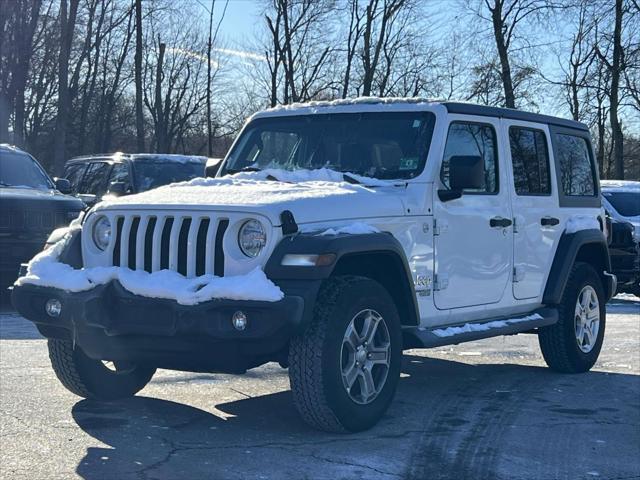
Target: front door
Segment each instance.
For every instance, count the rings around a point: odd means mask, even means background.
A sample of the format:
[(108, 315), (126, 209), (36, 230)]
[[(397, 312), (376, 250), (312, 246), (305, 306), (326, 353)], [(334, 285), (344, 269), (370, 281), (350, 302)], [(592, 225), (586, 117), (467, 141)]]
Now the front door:
[(514, 217), (514, 255), (513, 296), (517, 299), (535, 298), (542, 294), (546, 276), (551, 266), (554, 248), (561, 232), (560, 219), (557, 215), (558, 204), (557, 195), (553, 195), (554, 176), (551, 170), (549, 133), (546, 125), (533, 124), (509, 120), (505, 120), (503, 130), (506, 142), (509, 146), (507, 150), (508, 164), (512, 174), (511, 188)]
[[(452, 115), (441, 166), (439, 184), (434, 190), (434, 216), (436, 224), (434, 231), (436, 285), (434, 299), (437, 309), (448, 309), (495, 303), (501, 301), (510, 280), (512, 268), (513, 236), (511, 225), (512, 219), (507, 176), (500, 160), (503, 156), (499, 142), (500, 120), (459, 115)], [(484, 184), (481, 188), (464, 191), (461, 198), (442, 202), (437, 191), (449, 189), (448, 162), (452, 156), (478, 156), (482, 157), (484, 164)]]

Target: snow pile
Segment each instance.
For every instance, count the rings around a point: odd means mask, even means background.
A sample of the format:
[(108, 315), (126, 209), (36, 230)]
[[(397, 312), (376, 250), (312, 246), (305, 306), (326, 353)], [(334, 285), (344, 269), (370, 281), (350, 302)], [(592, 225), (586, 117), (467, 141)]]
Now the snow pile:
[(520, 318), (493, 321), (485, 323), (468, 323), (461, 326), (456, 326), (440, 329), (432, 330), (432, 333), (441, 338), (454, 336), (465, 333), (480, 332), (498, 328), (502, 328), (514, 324), (536, 320), (540, 320), (544, 317), (538, 314), (534, 314)]
[(593, 229), (600, 230), (600, 224), (596, 218), (591, 216), (583, 215), (574, 215), (568, 219), (565, 225), (565, 233), (570, 234), (583, 230)]
[[(293, 183), (316, 182), (345, 182), (345, 173), (326, 168), (322, 168), (313, 170), (299, 169), (291, 171), (280, 169), (266, 169), (255, 172), (240, 172), (229, 176), (234, 179), (253, 180), (266, 180), (270, 178), (274, 178), (281, 182)], [(370, 186), (389, 186), (391, 182), (370, 177), (363, 176), (348, 172), (347, 175), (363, 185)]]
[(354, 223), (343, 227), (335, 228), (330, 228), (318, 234), (320, 235), (318, 236), (348, 234), (355, 235), (360, 234), (379, 233), (380, 230), (368, 224), (361, 222), (356, 222)]
[(213, 275), (205, 275), (194, 278), (187, 278), (176, 272), (168, 270), (163, 270), (151, 273), (144, 271), (135, 271), (121, 267), (95, 267), (77, 270), (59, 261), (59, 257), (70, 237), (64, 239), (36, 256), (28, 264), (27, 275), (16, 280), (15, 285), (28, 284), (56, 288), (70, 292), (85, 291), (117, 279), (125, 289), (134, 294), (152, 298), (161, 298), (174, 300), (183, 305), (193, 305), (214, 299), (249, 300), (274, 302), (281, 300), (284, 296), (283, 292), (269, 280), (261, 269), (257, 268), (244, 275), (225, 277), (217, 277)]

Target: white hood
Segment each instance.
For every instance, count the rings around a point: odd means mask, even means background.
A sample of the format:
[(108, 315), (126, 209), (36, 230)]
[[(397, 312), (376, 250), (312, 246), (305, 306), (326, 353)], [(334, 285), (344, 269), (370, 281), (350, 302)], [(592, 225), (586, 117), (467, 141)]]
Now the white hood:
[(345, 182), (341, 173), (323, 169), (314, 171), (286, 172), (271, 170), (238, 174), (233, 176), (209, 179), (200, 178), (159, 188), (138, 194), (105, 201), (96, 206), (95, 210), (112, 209), (130, 209), (161, 210), (168, 209), (246, 212), (265, 215), (276, 226), (280, 224), (280, 213), (284, 210), (290, 210), (298, 224), (391, 216), (402, 216), (404, 212), (403, 196), (405, 191), (404, 184), (396, 185), (392, 182), (371, 179), (348, 174), (352, 178), (365, 184), (353, 184)]

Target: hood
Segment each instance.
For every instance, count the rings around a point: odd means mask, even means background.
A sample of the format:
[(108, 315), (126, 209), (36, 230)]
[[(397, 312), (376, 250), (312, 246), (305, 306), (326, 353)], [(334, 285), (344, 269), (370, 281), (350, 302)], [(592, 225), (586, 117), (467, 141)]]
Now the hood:
[(147, 192), (102, 202), (95, 207), (96, 212), (103, 209), (161, 209), (239, 211), (261, 214), (269, 218), (274, 226), (280, 225), (280, 212), (290, 210), (299, 225), (307, 223), (370, 218), (403, 215), (405, 185), (395, 185), (389, 182), (348, 175), (351, 181), (362, 181), (368, 184), (355, 184), (344, 181), (342, 173), (329, 171), (331, 175), (307, 175), (298, 182), (290, 182), (291, 171), (283, 175), (273, 171), (263, 171), (220, 178), (198, 179), (162, 187)]
[(42, 190), (23, 187), (0, 187), (0, 200), (25, 202), (46, 202), (64, 208), (81, 210), (84, 206), (82, 201), (72, 196), (62, 194), (56, 190)]

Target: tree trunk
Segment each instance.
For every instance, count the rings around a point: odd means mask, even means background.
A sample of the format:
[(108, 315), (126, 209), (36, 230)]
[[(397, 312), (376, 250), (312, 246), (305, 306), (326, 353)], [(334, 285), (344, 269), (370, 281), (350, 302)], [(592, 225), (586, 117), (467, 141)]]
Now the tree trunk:
[(162, 92), (163, 63), (166, 45), (159, 42), (159, 54), (156, 71), (155, 99), (156, 115), (156, 151), (159, 153), (165, 153), (166, 149), (166, 127), (164, 123), (163, 103)]
[(621, 125), (618, 117), (619, 99), (619, 90), (622, 55), (621, 35), (623, 10), (622, 12), (622, 0), (616, 0), (615, 9), (615, 24), (613, 36), (613, 56), (611, 68), (610, 110), (610, 122), (612, 131), (613, 153), (614, 173), (615, 179), (624, 179), (623, 135)]
[(142, 49), (143, 45), (142, 30), (142, 0), (135, 0), (136, 20), (136, 36), (135, 65), (135, 100), (136, 122), (136, 126), (137, 148), (138, 152), (145, 152), (145, 147), (144, 120), (143, 113), (143, 99), (142, 76)]
[(494, 35), (497, 49), (501, 65), (501, 77), (503, 85), (505, 97), (505, 106), (508, 108), (515, 108), (515, 99), (508, 51), (504, 35), (504, 30), (505, 26), (502, 17), (502, 0), (496, 0), (494, 8), (491, 10)]
[(64, 167), (66, 152), (66, 137), (70, 107), (69, 102), (68, 80), (69, 72), (69, 59), (79, 0), (71, 0), (68, 6), (66, 0), (61, 0), (59, 14), (61, 43), (58, 61), (58, 109), (55, 128), (54, 153), (53, 169), (55, 174), (61, 175)]
[(212, 43), (213, 17), (215, 4), (215, 0), (212, 0), (209, 20), (209, 27), (207, 47), (207, 79), (206, 102), (207, 128), (208, 146), (208, 156), (213, 157), (213, 135), (211, 115), (211, 61)]

